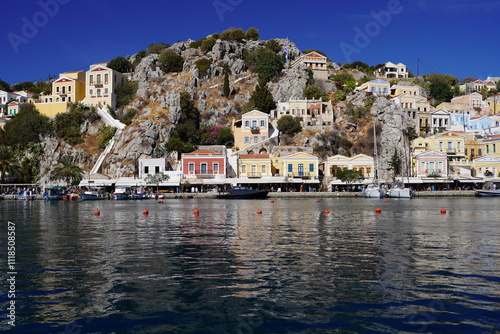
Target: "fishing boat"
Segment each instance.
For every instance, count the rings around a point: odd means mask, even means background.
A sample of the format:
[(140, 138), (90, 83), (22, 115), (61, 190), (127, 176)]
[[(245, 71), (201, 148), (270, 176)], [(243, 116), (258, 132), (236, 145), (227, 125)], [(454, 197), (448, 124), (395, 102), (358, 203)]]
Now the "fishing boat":
[(130, 193), (129, 188), (125, 187), (117, 187), (113, 193), (112, 194), (113, 199), (118, 200), (125, 200), (129, 198)]
[(105, 199), (104, 195), (98, 191), (94, 190), (90, 190), (88, 191), (84, 191), (80, 193), (80, 198), (83, 200), (101, 200)]
[(30, 191), (24, 191), (24, 192), (20, 194), (17, 196), (17, 200), (32, 200), (36, 199), (36, 194), (34, 194)]
[(45, 199), (50, 200), (61, 200), (67, 196), (67, 191), (66, 187), (62, 186), (54, 186), (56, 187), (47, 188), (45, 189), (46, 193), (44, 196)]
[(488, 190), (479, 189), (477, 190), (476, 191), (476, 196), (483, 197), (500, 197), (500, 189)]
[(252, 189), (242, 186), (232, 186), (227, 193), (222, 193), (215, 196), (220, 199), (265, 199), (268, 194), (268, 190), (258, 190)]
[(132, 199), (138, 200), (143, 199), (148, 199), (149, 197), (149, 195), (143, 192), (143, 189), (139, 189), (129, 194), (129, 198)]
[(403, 186), (405, 185), (401, 182), (396, 182), (395, 184), (394, 182), (390, 189), (387, 190), (386, 195), (387, 197), (394, 198), (412, 198), (413, 196), (413, 191), (409, 188)]

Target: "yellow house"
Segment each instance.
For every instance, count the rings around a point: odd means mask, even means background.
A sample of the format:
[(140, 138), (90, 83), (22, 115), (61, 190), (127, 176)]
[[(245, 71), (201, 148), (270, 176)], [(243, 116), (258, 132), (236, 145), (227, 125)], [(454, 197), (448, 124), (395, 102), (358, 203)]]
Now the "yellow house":
[(496, 158), (500, 158), (500, 135), (496, 135), (482, 140), (482, 142), (485, 147), (485, 149), (484, 154), (491, 157)]
[(438, 152), (447, 154), (448, 159), (453, 160), (457, 160), (465, 157), (465, 134), (458, 134), (455, 132), (447, 132), (435, 135), (434, 135), (427, 138), (428, 150), (433, 150)]
[(374, 158), (363, 154), (359, 154), (352, 157), (349, 157), (339, 154), (328, 158), (325, 164), (325, 176), (334, 176), (337, 170), (349, 170), (360, 171), (362, 176), (365, 178), (374, 178)]
[(319, 79), (324, 79), (324, 80), (328, 79), (329, 74), (328, 65), (328, 61), (327, 57), (314, 51), (306, 54), (300, 57), (292, 63), (291, 67), (296, 68), (300, 64), (305, 64), (308, 68), (312, 70), (314, 78)]
[(271, 160), (268, 154), (240, 154), (238, 157), (238, 173), (239, 177), (256, 178), (268, 177), (272, 176), (272, 171)]
[(84, 104), (91, 106), (103, 107), (110, 106), (115, 109), (116, 105), (116, 88), (118, 87), (127, 81), (127, 76), (119, 72), (107, 67), (107, 63), (100, 63), (91, 65), (89, 71), (86, 72), (86, 92), (84, 101)]
[(465, 156), (468, 160), (472, 160), (476, 158), (481, 157), (485, 151), (485, 146), (482, 142), (477, 140), (471, 139), (472, 140), (467, 140), (465, 143)]
[(242, 115), (242, 120), (233, 120), (232, 128), (234, 136), (234, 145), (240, 150), (268, 139), (274, 131), (270, 124), (269, 115), (257, 110), (253, 110)]
[(393, 96), (397, 96), (403, 94), (405, 94), (413, 96), (421, 96), (422, 92), (424, 91), (423, 88), (417, 85), (396, 84), (391, 87), (391, 95)]
[(20, 105), (19, 102), (15, 101), (11, 101), (7, 106), (7, 115), (10, 117), (15, 116), (18, 114)]
[(487, 155), (483, 157), (477, 158), (473, 160), (473, 176), (478, 177), (482, 177), (486, 179), (489, 178), (500, 176), (500, 158), (491, 157)]
[(500, 94), (497, 94), (487, 98), (486, 103), (487, 103), (492, 114), (496, 115), (500, 113)]
[(61, 73), (58, 79), (52, 83), (52, 94), (43, 96), (40, 97), (40, 103), (35, 103), (35, 105), (41, 114), (49, 117), (53, 117), (58, 114), (66, 111), (71, 103), (83, 101), (85, 97), (85, 71), (73, 71), (71, 72)]
[(289, 155), (283, 158), (283, 164), (281, 169), (282, 175), (291, 178), (309, 178), (314, 179), (318, 178), (319, 174), (318, 168), (319, 166), (319, 161), (318, 157), (312, 155), (304, 152), (300, 152)]
[(359, 90), (364, 90), (368, 93), (373, 93), (371, 94), (379, 96), (384, 95), (389, 95), (390, 93), (390, 83), (381, 79), (375, 79), (377, 80), (372, 80), (365, 83), (356, 89)]

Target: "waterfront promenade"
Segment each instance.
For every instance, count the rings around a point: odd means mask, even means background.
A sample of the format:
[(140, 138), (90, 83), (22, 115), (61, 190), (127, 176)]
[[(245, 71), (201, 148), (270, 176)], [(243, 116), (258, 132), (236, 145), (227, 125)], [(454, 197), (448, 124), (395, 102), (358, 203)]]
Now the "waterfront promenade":
[[(343, 197), (347, 198), (364, 197), (363, 192), (270, 192), (268, 195), (269, 198), (330, 198)], [(460, 191), (450, 190), (448, 191), (416, 191), (414, 197), (422, 198), (427, 197), (471, 197), (475, 196), (475, 190), (462, 190)], [(165, 193), (165, 199), (186, 198), (184, 199), (199, 198), (216, 198), (217, 193)], [(18, 195), (2, 195), (0, 199), (9, 200), (16, 200)], [(42, 195), (37, 195), (38, 201), (43, 199)]]

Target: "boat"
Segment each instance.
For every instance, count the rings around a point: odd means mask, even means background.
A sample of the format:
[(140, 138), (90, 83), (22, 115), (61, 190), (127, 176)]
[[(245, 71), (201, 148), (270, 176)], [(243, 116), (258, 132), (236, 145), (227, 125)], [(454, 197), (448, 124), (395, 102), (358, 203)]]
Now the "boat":
[(392, 185), (390, 189), (387, 190), (386, 195), (387, 197), (392, 198), (412, 198), (413, 196), (413, 191), (409, 188), (403, 186), (405, 185), (401, 182), (397, 182)]
[(128, 198), (137, 200), (140, 199), (147, 199), (150, 197), (147, 194), (143, 193), (133, 193), (128, 196), (130, 197)]
[(479, 189), (477, 190), (476, 191), (476, 196), (483, 197), (500, 197), (500, 189), (488, 190)]
[(364, 196), (367, 198), (380, 198), (384, 197), (385, 193), (384, 192), (378, 184), (369, 184), (363, 191)]
[(90, 191), (84, 191), (80, 193), (80, 198), (83, 200), (101, 200), (105, 199), (104, 195), (97, 191), (93, 190), (88, 190)]
[(112, 194), (113, 199), (118, 200), (125, 200), (129, 198), (130, 193), (128, 188), (126, 187), (117, 187), (113, 193)]
[(220, 199), (265, 199), (268, 194), (268, 190), (258, 190), (252, 189), (242, 186), (232, 186), (227, 193), (222, 193), (215, 196)]
[(378, 176), (378, 161), (377, 150), (376, 131), (375, 122), (373, 126), (374, 146), (374, 158), (375, 162), (374, 177), (374, 184), (370, 184), (363, 190), (363, 194), (368, 198), (380, 198), (384, 197), (385, 193), (382, 189), (379, 183)]
[(55, 186), (57, 187), (46, 188), (46, 194), (44, 195), (45, 199), (50, 200), (61, 200), (67, 196), (67, 191), (66, 187), (62, 186)]
[(32, 200), (36, 199), (36, 194), (35, 194), (30, 191), (24, 191), (24, 192), (20, 194), (17, 196), (17, 200)]

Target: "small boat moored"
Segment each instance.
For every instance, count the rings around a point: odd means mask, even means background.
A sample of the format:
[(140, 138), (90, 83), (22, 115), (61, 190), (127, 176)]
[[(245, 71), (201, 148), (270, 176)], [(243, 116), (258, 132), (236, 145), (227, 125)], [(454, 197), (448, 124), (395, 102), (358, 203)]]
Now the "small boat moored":
[(112, 194), (113, 199), (118, 200), (125, 200), (129, 198), (130, 193), (129, 188), (125, 187), (117, 187), (113, 193)]
[(500, 189), (487, 190), (479, 189), (477, 190), (476, 191), (476, 196), (483, 197), (500, 197)]
[(227, 193), (222, 193), (216, 196), (217, 198), (222, 199), (265, 199), (268, 194), (268, 190), (258, 190), (252, 189), (242, 186), (232, 186)]

